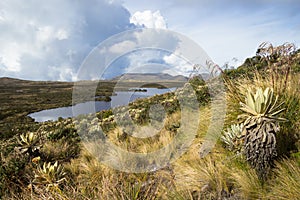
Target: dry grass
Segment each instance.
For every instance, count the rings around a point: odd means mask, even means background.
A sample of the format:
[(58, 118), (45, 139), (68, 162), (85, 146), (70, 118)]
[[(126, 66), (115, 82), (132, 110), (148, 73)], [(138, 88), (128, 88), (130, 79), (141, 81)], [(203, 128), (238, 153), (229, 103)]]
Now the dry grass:
[(218, 159), (216, 155), (211, 155), (213, 156), (208, 156), (202, 159), (198, 158), (191, 161), (187, 161), (184, 163), (178, 163), (178, 166), (174, 169), (176, 169), (176, 185), (179, 191), (189, 191), (194, 193), (194, 195), (198, 192), (198, 197), (203, 199), (205, 198), (214, 199), (223, 198), (231, 196), (232, 184), (229, 175), (230, 169), (223, 163)]
[(235, 188), (236, 186), (235, 192), (238, 193), (241, 199), (263, 199), (265, 196), (266, 191), (263, 187), (254, 169), (236, 169), (236, 171), (231, 170), (231, 174), (233, 181), (234, 179)]
[[(93, 199), (116, 200), (122, 199), (127, 200), (135, 199), (139, 200), (168, 199), (176, 199), (180, 200), (191, 199), (250, 199), (299, 199), (300, 183), (300, 167), (298, 162), (291, 159), (286, 159), (277, 163), (272, 178), (262, 185), (256, 174), (241, 157), (235, 157), (216, 142), (219, 135), (219, 123), (212, 121), (215, 111), (221, 108), (222, 104), (218, 105), (208, 105), (200, 108), (199, 117), (192, 113), (182, 116), (179, 111), (167, 116), (162, 127), (157, 129), (149, 127), (133, 127), (131, 134), (136, 137), (141, 130), (145, 135), (157, 132), (153, 137), (141, 139), (133, 137), (119, 127), (113, 129), (107, 132), (108, 138), (111, 143), (123, 149), (131, 152), (146, 153), (156, 151), (170, 143), (177, 136), (184, 133), (189, 137), (191, 132), (197, 132), (192, 142), (182, 148), (187, 151), (178, 159), (170, 163), (165, 167), (154, 172), (144, 173), (125, 173), (109, 167), (111, 165), (121, 167), (135, 168), (140, 162), (129, 155), (123, 154), (117, 151), (107, 151), (107, 145), (101, 140), (81, 143), (79, 155), (63, 163), (67, 173), (67, 180), (59, 190), (48, 190), (42, 186), (38, 188), (23, 185), (21, 191), (16, 195), (8, 192), (2, 199), (70, 199), (89, 200)], [(289, 76), (285, 84), (285, 75), (276, 77), (283, 79), (277, 84), (284, 84), (285, 90), (280, 86), (277, 93), (284, 102), (287, 109), (284, 117), (291, 121), (282, 125), (279, 141), (292, 141), (293, 144), (297, 143), (297, 135), (300, 131), (300, 117), (298, 113), (300, 108), (299, 81), (300, 75)], [(228, 90), (226, 98), (228, 111), (226, 116), (225, 127), (238, 122), (237, 116), (240, 114), (239, 103), (243, 98), (246, 86), (257, 87), (271, 87), (273, 83), (271, 79), (263, 77), (263, 75), (257, 74), (252, 79), (246, 77), (226, 83)], [(66, 158), (65, 152), (74, 146), (63, 140), (58, 141), (46, 141), (41, 152), (50, 160)], [(163, 162), (164, 156), (160, 158), (150, 159), (148, 164), (154, 160)], [(185, 123), (180, 121), (181, 117), (186, 119)], [(285, 153), (289, 153), (290, 149), (284, 149)], [(293, 150), (299, 153), (299, 148)], [(185, 132), (179, 130), (184, 127)], [(187, 141), (185, 137), (179, 139)], [(184, 151), (174, 152), (179, 154)], [(294, 133), (295, 137), (291, 137)]]
[(299, 190), (300, 192), (300, 164), (299, 160), (298, 162), (294, 160), (285, 159), (280, 162), (276, 163), (276, 167), (275, 172), (276, 176), (275, 180), (271, 185), (271, 191), (268, 195), (268, 198), (273, 199), (283, 200), (290, 199), (300, 199)]

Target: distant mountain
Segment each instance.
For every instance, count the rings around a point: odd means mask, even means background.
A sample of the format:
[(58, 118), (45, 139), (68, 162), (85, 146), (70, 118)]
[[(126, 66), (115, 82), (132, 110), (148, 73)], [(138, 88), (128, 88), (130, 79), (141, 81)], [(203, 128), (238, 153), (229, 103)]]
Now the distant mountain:
[(2, 88), (14, 86), (21, 86), (28, 85), (34, 83), (33, 81), (25, 80), (23, 80), (15, 78), (4, 77), (0, 77), (0, 87)]
[(155, 82), (164, 81), (174, 81), (181, 82), (185, 82), (189, 79), (186, 77), (181, 75), (173, 76), (169, 74), (163, 73), (129, 73), (118, 76), (110, 80), (116, 81), (120, 81), (118, 80), (125, 81), (145, 81), (149, 82), (151, 81)]
[(0, 84), (1, 86), (6, 85), (30, 85), (47, 84), (62, 84), (66, 83), (68, 84), (73, 82), (54, 81), (42, 81), (30, 80), (26, 80), (14, 78), (6, 77), (0, 77)]
[(10, 84), (18, 82), (27, 82), (29, 81), (14, 78), (4, 77), (0, 77), (0, 83), (3, 84)]

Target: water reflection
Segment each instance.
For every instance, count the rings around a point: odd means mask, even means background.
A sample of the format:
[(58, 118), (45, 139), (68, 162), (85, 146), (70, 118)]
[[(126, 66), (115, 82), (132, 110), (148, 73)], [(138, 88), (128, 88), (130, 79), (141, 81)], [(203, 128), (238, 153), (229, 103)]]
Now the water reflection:
[(76, 116), (83, 114), (94, 113), (102, 110), (106, 110), (115, 107), (127, 105), (128, 103), (133, 101), (139, 98), (143, 98), (155, 95), (156, 94), (161, 94), (175, 90), (175, 88), (160, 89), (154, 88), (142, 88), (141, 90), (121, 91), (115, 93), (117, 94), (111, 97), (111, 102), (99, 101), (89, 101), (84, 103), (80, 103), (73, 106), (63, 107), (53, 109), (43, 110), (38, 112), (32, 113), (28, 115), (32, 118), (37, 122), (44, 122), (50, 120), (56, 120), (60, 117), (65, 118)]

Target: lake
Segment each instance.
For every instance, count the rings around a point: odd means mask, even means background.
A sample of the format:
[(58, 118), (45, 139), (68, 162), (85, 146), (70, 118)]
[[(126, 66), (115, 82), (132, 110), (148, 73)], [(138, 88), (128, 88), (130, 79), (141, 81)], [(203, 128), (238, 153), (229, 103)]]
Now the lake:
[(63, 107), (52, 109), (44, 110), (27, 115), (32, 118), (37, 122), (43, 122), (51, 120), (56, 120), (60, 117), (64, 118), (73, 117), (77, 116), (81, 114), (86, 114), (98, 112), (104, 110), (108, 110), (108, 109), (120, 106), (128, 105), (128, 103), (133, 101), (139, 98), (143, 98), (153, 96), (156, 94), (162, 94), (173, 91), (177, 88), (157, 89), (159, 88), (138, 88), (141, 89), (137, 91), (131, 90), (133, 91), (118, 91), (114, 93), (117, 95), (111, 96), (111, 102), (99, 101), (90, 101), (82, 103), (77, 104), (73, 106)]

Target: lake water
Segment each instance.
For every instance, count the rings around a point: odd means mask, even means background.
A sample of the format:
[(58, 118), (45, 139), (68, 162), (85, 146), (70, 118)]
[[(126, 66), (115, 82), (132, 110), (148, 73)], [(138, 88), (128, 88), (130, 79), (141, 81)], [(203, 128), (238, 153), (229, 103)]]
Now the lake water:
[(123, 106), (139, 98), (143, 98), (152, 96), (156, 94), (162, 94), (173, 91), (177, 88), (158, 89), (156, 88), (140, 88), (148, 90), (147, 92), (137, 91), (124, 91), (114, 92), (117, 94), (111, 97), (111, 102), (99, 101), (89, 101), (84, 103), (80, 103), (73, 106), (63, 107), (53, 109), (43, 110), (38, 112), (32, 113), (28, 115), (32, 118), (37, 122), (43, 122), (51, 120), (56, 120), (60, 117), (64, 118), (73, 117), (77, 116), (81, 114), (87, 114), (109, 109), (113, 107)]

